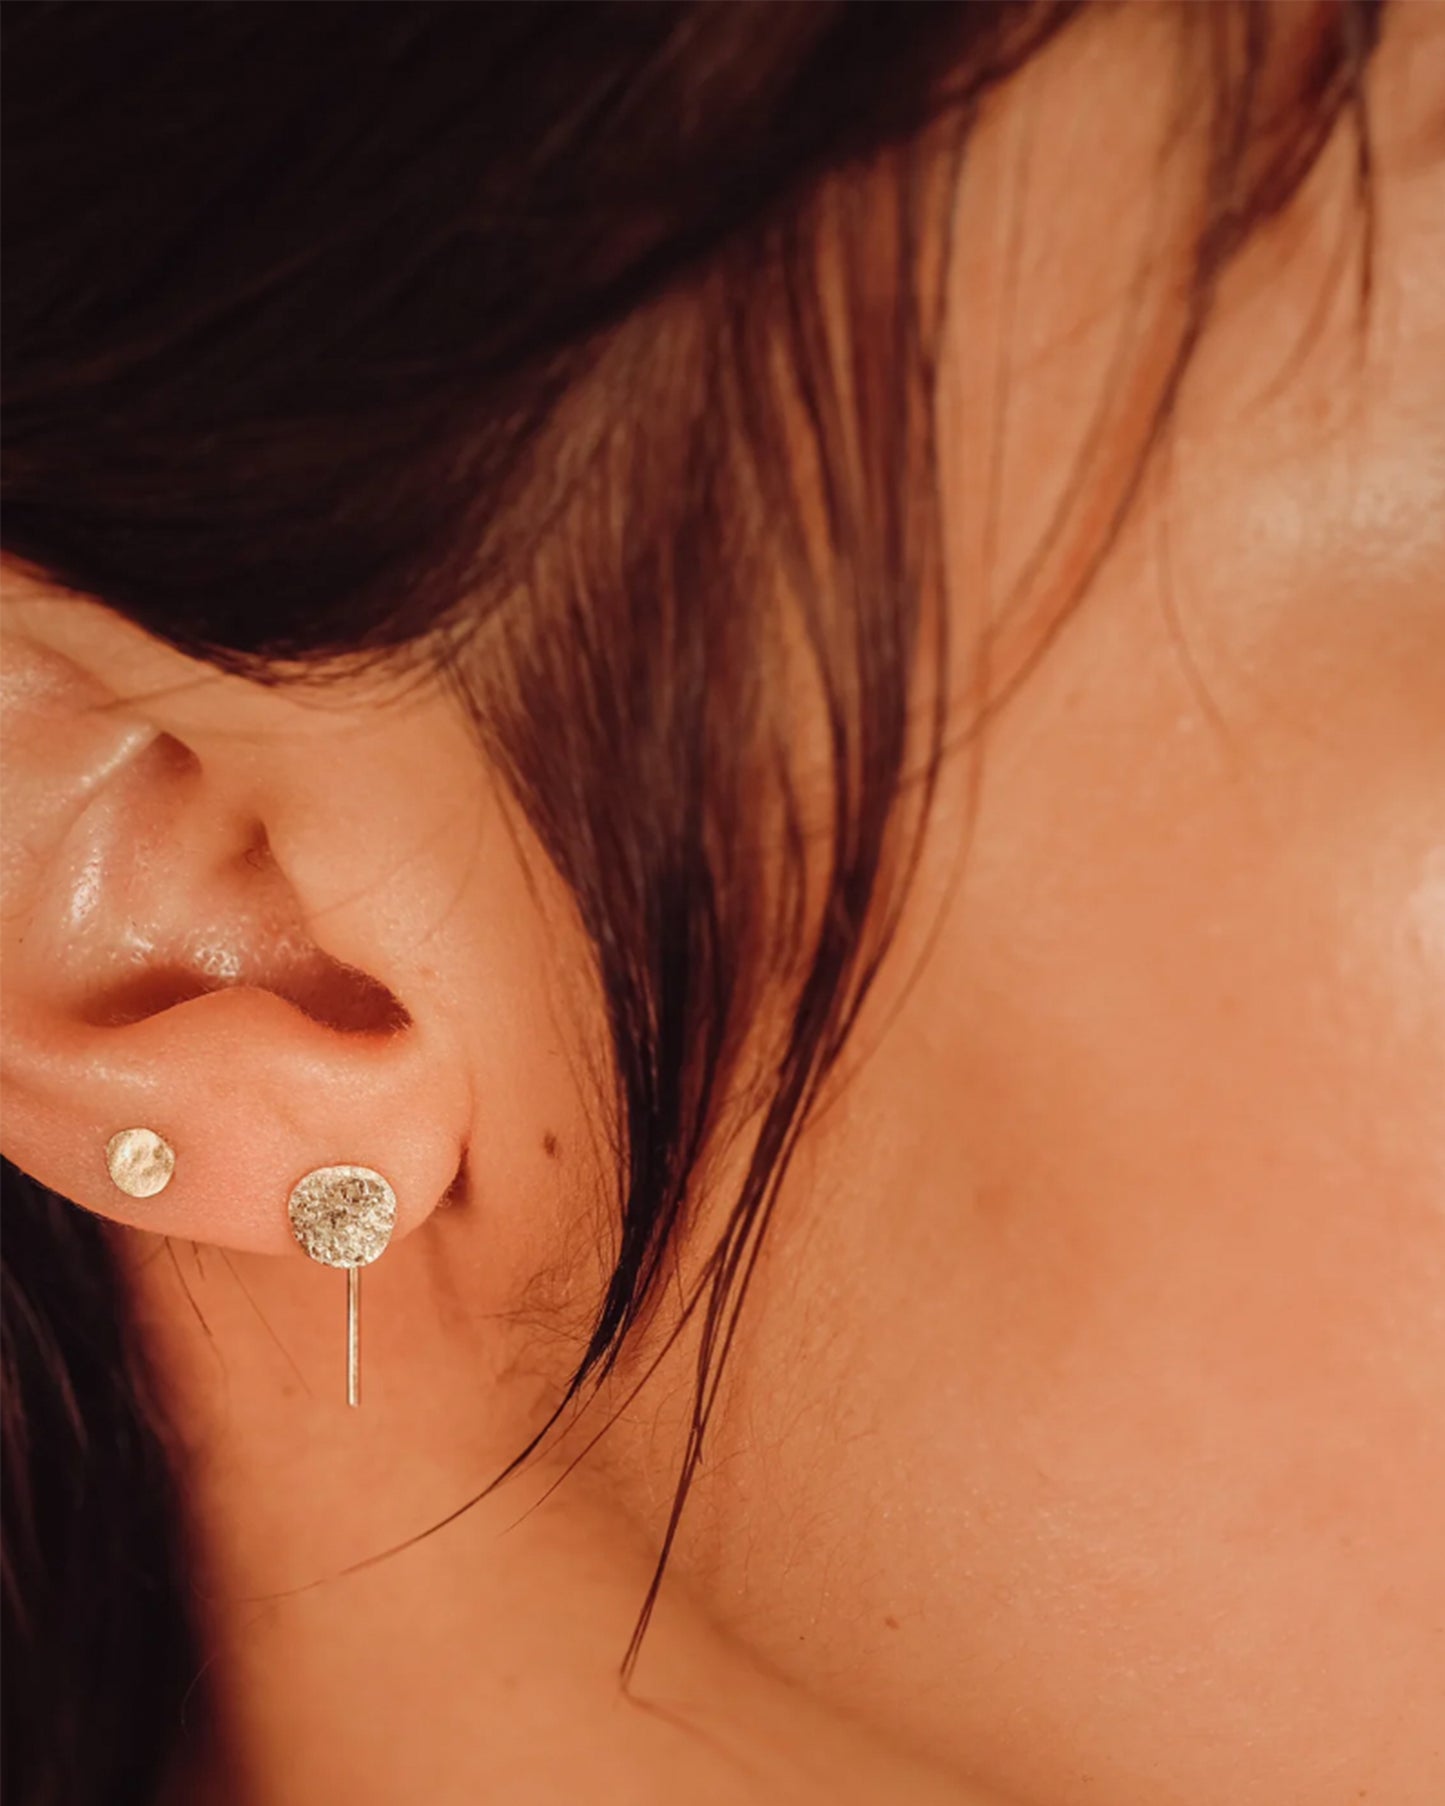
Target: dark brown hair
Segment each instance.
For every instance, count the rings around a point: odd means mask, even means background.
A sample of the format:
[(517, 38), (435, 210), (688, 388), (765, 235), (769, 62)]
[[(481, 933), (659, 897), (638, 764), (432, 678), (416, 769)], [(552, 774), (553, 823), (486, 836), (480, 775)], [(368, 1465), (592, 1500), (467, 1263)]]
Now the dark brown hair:
[[(794, 1138), (866, 994), (902, 902), (942, 741), (940, 705), (912, 807), (902, 807), (913, 675), (925, 644), (941, 649), (930, 425), (942, 292), (922, 283), (919, 244), (942, 228), (922, 146), (935, 132), (961, 156), (976, 105), (1070, 19), (1072, 4), (498, 5), (12, 4), (4, 8), (4, 545), (8, 557), (188, 652), (269, 683), (357, 658), (424, 655), (458, 685), (486, 749), (573, 896), (606, 1013), (618, 1178), (612, 1270), (571, 1381), (573, 1394), (612, 1368), (653, 1295), (738, 1061), (749, 1009), (765, 977), (788, 974), (790, 1005), (744, 1182), (687, 1308), (701, 1324), (697, 1403), (675, 1514), (698, 1462), (720, 1368)], [(101, 1229), (7, 1167), (4, 1318), (5, 1786), (17, 1806), (142, 1799), (157, 1783), (194, 1670), (167, 1448)], [(1272, 15), (1261, 6), (1206, 7), (1188, 24), (1208, 85), (1208, 178), (1178, 371), (1205, 320), (1217, 275), (1240, 240), (1292, 192), (1357, 90), (1376, 25), (1365, 3), (1324, 7), (1288, 108), (1262, 105)], [(830, 859), (821, 896), (807, 896), (778, 695), (780, 570), (822, 698), (833, 776)], [(826, 243), (844, 316), (825, 316), (817, 270)], [(763, 836), (782, 845), (784, 879), (762, 885)], [(860, 214), (861, 172), (890, 202)]]

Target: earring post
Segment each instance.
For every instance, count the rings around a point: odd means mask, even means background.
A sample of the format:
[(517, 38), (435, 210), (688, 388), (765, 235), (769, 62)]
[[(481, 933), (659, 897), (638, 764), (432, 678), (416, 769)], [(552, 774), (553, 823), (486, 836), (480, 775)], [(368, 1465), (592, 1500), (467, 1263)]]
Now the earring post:
[(350, 1266), (347, 1271), (347, 1390), (348, 1406), (355, 1407), (359, 1406), (359, 1327), (360, 1305), (360, 1266)]

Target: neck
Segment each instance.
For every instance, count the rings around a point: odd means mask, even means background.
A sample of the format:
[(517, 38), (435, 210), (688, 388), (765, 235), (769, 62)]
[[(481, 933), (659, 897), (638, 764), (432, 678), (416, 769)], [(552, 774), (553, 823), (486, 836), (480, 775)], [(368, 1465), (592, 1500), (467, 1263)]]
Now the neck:
[(555, 1500), (514, 1525), (519, 1502), (501, 1494), (428, 1539), (363, 1571), (278, 1598), (235, 1592), (213, 1593), (209, 1638), (217, 1716), (216, 1741), (192, 1773), (192, 1799), (211, 1797), (241, 1806), (311, 1806), (319, 1799), (392, 1806), (397, 1800), (620, 1803), (797, 1801), (963, 1803), (965, 1793), (879, 1746), (770, 1676), (706, 1625), (702, 1615), (666, 1591), (632, 1683), (624, 1691), (618, 1668), (648, 1576), (635, 1549)]
[(248, 1265), (211, 1260), (185, 1277), (193, 1299), (175, 1296), (177, 1271), (164, 1259), (137, 1268), (145, 1326), (190, 1455), (185, 1485), (209, 1731), (179, 1755), (168, 1795), (191, 1806), (312, 1806), (320, 1799), (367, 1806), (497, 1799), (518, 1806), (585, 1798), (594, 1806), (781, 1801), (836, 1806), (889, 1799), (905, 1806), (985, 1806), (981, 1797), (819, 1704), (726, 1637), (674, 1576), (664, 1587), (634, 1675), (624, 1688), (619, 1669), (651, 1576), (656, 1542), (583, 1467), (564, 1475), (561, 1456), (533, 1467), (460, 1512), (507, 1458), (477, 1426), (503, 1385), (474, 1369), (453, 1395), (441, 1389), (421, 1350), (408, 1369), (396, 1353), (354, 1412), (343, 1401), (226, 1350), (253, 1349), (258, 1309), (307, 1375), (327, 1371), (331, 1350), (301, 1347), (317, 1318), (314, 1286), (295, 1309), (268, 1281), (298, 1282), (277, 1262)]

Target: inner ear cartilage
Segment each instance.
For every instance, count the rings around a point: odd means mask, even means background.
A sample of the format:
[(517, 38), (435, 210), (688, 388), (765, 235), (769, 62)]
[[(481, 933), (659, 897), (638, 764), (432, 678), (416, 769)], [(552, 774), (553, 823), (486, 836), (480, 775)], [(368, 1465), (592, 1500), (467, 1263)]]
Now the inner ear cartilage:
[(397, 1204), (394, 1190), (382, 1174), (359, 1165), (334, 1165), (311, 1170), (299, 1180), (291, 1192), (288, 1209), (292, 1232), (304, 1252), (318, 1263), (347, 1270), (347, 1400), (351, 1407), (359, 1405), (360, 1325), (360, 1270), (384, 1253), (394, 1228)]

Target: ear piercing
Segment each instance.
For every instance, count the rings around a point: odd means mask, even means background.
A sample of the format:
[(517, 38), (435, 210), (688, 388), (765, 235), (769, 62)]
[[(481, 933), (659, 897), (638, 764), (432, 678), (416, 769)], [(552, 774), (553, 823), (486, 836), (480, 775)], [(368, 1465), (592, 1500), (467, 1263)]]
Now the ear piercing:
[(396, 1197), (392, 1187), (380, 1173), (354, 1164), (316, 1168), (297, 1182), (288, 1201), (292, 1232), (305, 1253), (319, 1263), (347, 1270), (347, 1397), (350, 1406), (359, 1405), (359, 1354), (360, 1268), (378, 1258), (388, 1245), (395, 1223)]
[(105, 1157), (111, 1180), (120, 1191), (134, 1198), (150, 1198), (164, 1190), (173, 1175), (176, 1159), (174, 1149), (161, 1135), (148, 1128), (137, 1127), (118, 1131), (107, 1143)]
[[(310, 1259), (347, 1271), (347, 1396), (350, 1407), (359, 1405), (360, 1269), (378, 1258), (386, 1250), (395, 1224), (397, 1205), (394, 1189), (381, 1173), (355, 1164), (316, 1168), (300, 1178), (289, 1196), (289, 1218), (294, 1237)], [(165, 1189), (173, 1175), (177, 1158), (171, 1145), (153, 1129), (138, 1127), (118, 1131), (106, 1144), (105, 1157), (111, 1180), (120, 1191), (134, 1198), (151, 1198)]]

